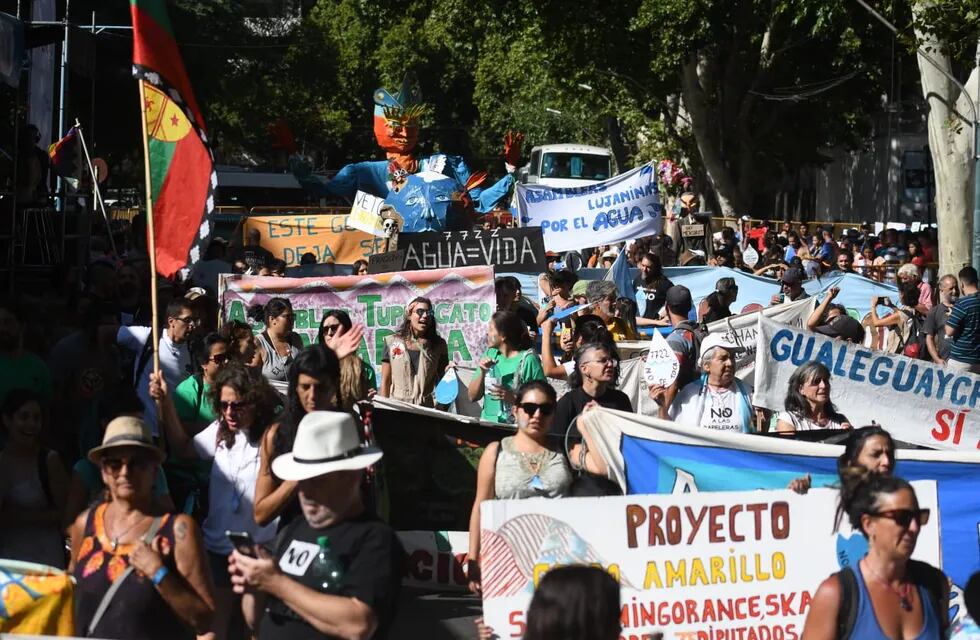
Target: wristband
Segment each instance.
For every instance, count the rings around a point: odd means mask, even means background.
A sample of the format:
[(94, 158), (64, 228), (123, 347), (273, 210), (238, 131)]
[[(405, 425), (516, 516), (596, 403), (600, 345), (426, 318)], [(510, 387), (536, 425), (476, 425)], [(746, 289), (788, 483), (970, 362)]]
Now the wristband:
[(169, 573), (169, 569), (165, 566), (161, 566), (153, 575), (151, 578), (151, 581), (154, 586), (159, 586), (165, 578)]

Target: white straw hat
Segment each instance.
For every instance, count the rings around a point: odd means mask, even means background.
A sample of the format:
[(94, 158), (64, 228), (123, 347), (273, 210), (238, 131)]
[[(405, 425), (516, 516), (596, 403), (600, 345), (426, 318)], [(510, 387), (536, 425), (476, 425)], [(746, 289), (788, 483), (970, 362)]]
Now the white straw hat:
[(378, 447), (361, 445), (354, 419), (345, 412), (313, 411), (306, 414), (298, 425), (292, 452), (276, 457), (272, 463), (272, 472), (282, 480), (299, 481), (337, 471), (363, 469), (377, 462), (382, 456), (382, 452)]

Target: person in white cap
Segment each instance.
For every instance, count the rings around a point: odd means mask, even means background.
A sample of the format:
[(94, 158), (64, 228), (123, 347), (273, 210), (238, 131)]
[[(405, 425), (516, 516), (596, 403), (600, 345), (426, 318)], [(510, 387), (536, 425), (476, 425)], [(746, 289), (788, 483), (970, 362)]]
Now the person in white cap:
[(754, 413), (748, 388), (735, 377), (735, 357), (746, 349), (729, 341), (724, 333), (711, 333), (702, 341), (699, 360), (702, 371), (701, 377), (683, 387), (669, 406), (668, 414), (670, 419), (686, 426), (707, 428), (747, 433), (752, 431)]
[[(298, 427), (292, 452), (276, 457), (271, 470), (283, 480), (297, 482), (302, 515), (280, 531), (271, 557), (262, 547), (256, 547), (257, 558), (233, 551), (229, 568), (236, 593), (257, 590), (268, 595), (266, 610), (259, 628), (259, 639), (383, 638), (393, 617), (404, 563), (404, 553), (394, 531), (366, 510), (360, 490), (365, 469), (383, 457), (378, 447), (362, 445), (352, 416), (342, 412), (314, 411), (305, 414)], [(323, 549), (340, 560), (344, 572), (325, 588), (316, 559)]]

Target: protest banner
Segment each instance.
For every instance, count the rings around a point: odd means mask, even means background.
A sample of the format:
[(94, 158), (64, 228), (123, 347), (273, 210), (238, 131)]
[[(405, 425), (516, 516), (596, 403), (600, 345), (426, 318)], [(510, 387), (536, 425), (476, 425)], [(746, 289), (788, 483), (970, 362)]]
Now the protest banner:
[(537, 184), (517, 184), (516, 189), (519, 213), (524, 227), (540, 227), (543, 233), (545, 248), (549, 251), (567, 251), (613, 243), (659, 233), (663, 222), (655, 171), (652, 162), (605, 181), (579, 187), (556, 188)]
[[(600, 498), (531, 499), (483, 502), (481, 513), (481, 569), (484, 619), (499, 637), (520, 637), (526, 631), (526, 611), (538, 581), (550, 568), (571, 563), (601, 566), (620, 582), (622, 639), (651, 639), (656, 632), (669, 632), (669, 637), (684, 640), (731, 638), (797, 638), (801, 634), (814, 594), (822, 581), (840, 567), (839, 550), (857, 535), (845, 525), (838, 534), (832, 528), (838, 492), (830, 489), (814, 489), (804, 496), (791, 491), (742, 491), (661, 495), (634, 495)], [(939, 565), (939, 526), (932, 520), (920, 531), (913, 558)], [(920, 481), (914, 484), (921, 507), (936, 510), (936, 482)]]
[(501, 269), (535, 272), (539, 273), (547, 270), (543, 236), (540, 228), (521, 228), (515, 229), (500, 228), (491, 230), (455, 231), (414, 233), (401, 233), (398, 239), (398, 249), (406, 251), (402, 270), (440, 269), (482, 265), (491, 265)]
[(350, 264), (359, 259), (365, 259), (384, 250), (386, 239), (374, 236), (347, 225), (347, 215), (298, 215), (254, 216), (246, 217), (243, 227), (246, 240), (250, 231), (257, 230), (261, 235), (260, 244), (277, 258), (285, 261), (287, 267), (299, 265), (302, 254), (309, 252), (314, 254), (317, 264), (331, 261), (341, 264)]
[[(595, 437), (596, 448), (610, 468), (610, 474), (628, 494), (647, 494), (740, 491), (785, 488), (790, 481), (809, 473), (814, 487), (838, 486), (837, 458), (843, 452), (844, 446), (800, 441), (785, 437), (770, 437), (680, 426), (675, 423), (618, 411), (601, 409), (583, 414), (582, 420)], [(980, 454), (912, 449), (898, 449), (896, 472), (907, 480), (935, 480), (937, 484), (942, 565), (938, 564), (956, 584), (960, 599), (952, 602), (962, 616), (962, 590), (970, 576), (980, 565), (980, 492), (975, 490), (980, 478)], [(860, 537), (841, 541), (842, 558), (853, 560), (862, 556), (867, 546)], [(818, 530), (829, 530), (833, 520), (826, 520)], [(836, 569), (826, 566), (828, 574)]]
[(381, 209), (384, 204), (384, 199), (373, 196), (362, 191), (356, 191), (353, 204), (347, 220), (348, 226), (374, 236), (385, 237), (386, 235), (381, 217)]
[(467, 576), (465, 572), (465, 560), (469, 546), (468, 531), (398, 531), (397, 534), (405, 552), (406, 560), (406, 570), (402, 581), (402, 585), (427, 590), (443, 592), (449, 591), (469, 592)]
[(368, 257), (368, 274), (386, 273), (404, 270), (403, 266), (405, 259), (405, 250), (397, 250), (374, 254)]
[(650, 349), (645, 359), (643, 372), (646, 385), (668, 387), (675, 381), (679, 372), (679, 360), (660, 332), (655, 330), (650, 343)]
[(0, 634), (71, 636), (74, 632), (73, 580), (67, 572), (44, 565), (0, 559)]
[(307, 345), (315, 340), (324, 312), (330, 309), (346, 309), (354, 323), (366, 326), (358, 354), (377, 369), (379, 381), (384, 337), (396, 332), (404, 322), (407, 304), (416, 297), (423, 296), (431, 299), (438, 332), (448, 343), (449, 360), (474, 366), (486, 348), (486, 326), (496, 306), (492, 267), (466, 267), (452, 270), (439, 270), (325, 278), (285, 278), (224, 275), (219, 284), (222, 318), (250, 323), (256, 333), (264, 329), (264, 324), (252, 322), (245, 313), (252, 304), (264, 304), (272, 297), (283, 297), (291, 302), (296, 316), (294, 329)]
[(775, 322), (760, 316), (757, 341), (754, 405), (782, 411), (790, 377), (802, 363), (814, 361), (824, 364), (831, 373), (831, 400), (853, 425), (871, 424), (873, 420), (885, 426), (897, 440), (939, 449), (952, 449), (976, 452), (980, 447), (980, 375), (952, 371), (930, 362), (878, 351), (816, 334)]
[(752, 312), (734, 316), (711, 323), (707, 327), (709, 333), (722, 333), (727, 341), (744, 347), (745, 351), (736, 357), (736, 377), (754, 387), (755, 375), (756, 346), (758, 323), (758, 318), (762, 315), (775, 321), (799, 328), (804, 327), (807, 320), (816, 306), (816, 298), (811, 297), (804, 299), (764, 308), (760, 311)]

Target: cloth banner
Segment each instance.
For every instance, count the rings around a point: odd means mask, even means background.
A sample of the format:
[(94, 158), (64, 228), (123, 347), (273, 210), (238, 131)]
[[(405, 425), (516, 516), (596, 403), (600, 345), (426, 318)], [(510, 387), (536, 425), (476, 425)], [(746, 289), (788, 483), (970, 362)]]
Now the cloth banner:
[(605, 181), (579, 187), (556, 188), (535, 184), (516, 184), (516, 194), (523, 227), (540, 227), (543, 232), (545, 247), (548, 251), (566, 251), (607, 244), (652, 235), (659, 232), (663, 222), (655, 171), (652, 162)]
[(397, 535), (406, 553), (406, 572), (403, 577), (402, 585), (427, 590), (442, 592), (452, 591), (469, 593), (468, 580), (465, 571), (465, 560), (469, 544), (468, 531), (398, 531)]
[[(582, 420), (595, 436), (597, 449), (610, 467), (610, 475), (630, 494), (647, 494), (784, 489), (792, 479), (810, 474), (814, 488), (838, 485), (837, 458), (843, 451), (844, 446), (800, 441), (783, 437), (773, 437), (681, 427), (672, 422), (611, 410), (601, 409), (583, 414)], [(951, 603), (954, 607), (962, 604), (962, 589), (972, 573), (980, 569), (980, 493), (976, 489), (980, 476), (980, 454), (943, 451), (898, 449), (896, 473), (908, 480), (935, 480), (937, 484), (942, 562), (941, 566), (957, 586), (953, 590), (960, 596)], [(844, 557), (851, 560), (861, 558), (867, 546), (860, 537), (840, 542)], [(833, 520), (827, 519), (814, 530), (830, 530)], [(826, 565), (826, 575), (836, 570), (836, 565)]]
[(755, 385), (755, 367), (758, 318), (762, 315), (775, 321), (798, 328), (802, 328), (817, 304), (816, 299), (812, 297), (765, 308), (764, 310), (733, 316), (707, 325), (708, 333), (722, 333), (728, 341), (745, 347), (746, 351), (736, 358), (736, 376), (751, 387)]
[(257, 333), (264, 329), (263, 323), (253, 323), (246, 316), (247, 308), (254, 304), (264, 304), (272, 297), (283, 297), (291, 301), (296, 316), (294, 329), (307, 345), (314, 341), (325, 312), (330, 309), (346, 309), (354, 323), (365, 325), (365, 334), (359, 349), (359, 355), (377, 369), (379, 381), (384, 337), (396, 332), (404, 322), (407, 304), (416, 297), (424, 296), (432, 301), (438, 333), (448, 342), (449, 360), (475, 367), (486, 346), (486, 326), (496, 306), (493, 269), (489, 267), (468, 267), (452, 270), (438, 270), (324, 278), (288, 278), (223, 275), (219, 285), (222, 319), (249, 322)]
[(401, 233), (398, 238), (398, 250), (405, 252), (401, 270), (416, 270), (454, 268), (466, 266), (491, 265), (501, 269), (540, 272), (547, 271), (543, 236), (541, 228), (499, 228), (490, 230), (454, 231), (414, 233)]
[(71, 636), (74, 632), (73, 583), (70, 574), (49, 566), (4, 559), (0, 559), (0, 634)]
[[(483, 502), (481, 513), (481, 543), (484, 619), (498, 637), (519, 637), (525, 632), (526, 611), (538, 581), (552, 566), (588, 563), (605, 569), (620, 582), (622, 638), (651, 638), (660, 631), (678, 639), (763, 638), (799, 638), (814, 594), (821, 581), (838, 569), (841, 548), (860, 535), (845, 526), (836, 534), (832, 528), (838, 492), (830, 489), (816, 489), (803, 496), (790, 491), (741, 491), (663, 495), (635, 495), (600, 498), (533, 499)], [(937, 566), (939, 562), (939, 518), (922, 527), (913, 557)], [(915, 486), (921, 507), (936, 509), (936, 482), (918, 481)]]
[(790, 377), (800, 364), (812, 361), (822, 362), (832, 374), (831, 400), (853, 425), (870, 424), (874, 421), (884, 426), (898, 440), (937, 449), (951, 449), (976, 452), (980, 445), (980, 377), (969, 373), (958, 373), (929, 362), (873, 350), (784, 325), (763, 317), (759, 319), (756, 360), (756, 384), (753, 404), (773, 410), (782, 410)]
[(384, 250), (386, 239), (374, 236), (347, 225), (347, 215), (334, 215), (330, 214), (308, 215), (295, 214), (278, 216), (247, 216), (242, 230), (246, 239), (252, 230), (258, 230), (261, 235), (260, 244), (277, 258), (285, 261), (288, 267), (299, 265), (303, 254), (309, 252), (315, 254), (317, 263), (335, 262), (341, 264), (350, 264), (360, 259), (366, 260), (371, 256)]

